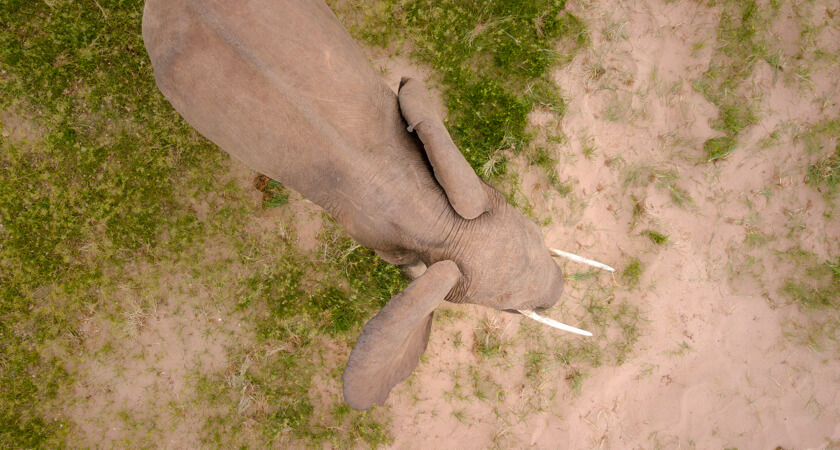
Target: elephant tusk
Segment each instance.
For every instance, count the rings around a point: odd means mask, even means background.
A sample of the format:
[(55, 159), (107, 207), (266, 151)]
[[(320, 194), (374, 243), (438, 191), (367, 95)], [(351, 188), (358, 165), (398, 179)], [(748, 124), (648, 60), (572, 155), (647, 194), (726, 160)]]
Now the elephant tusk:
[(518, 310), (520, 313), (529, 318), (555, 328), (565, 331), (585, 336), (594, 336), (590, 332), (573, 327), (543, 316), (532, 310)]
[(615, 272), (615, 269), (609, 266), (599, 262), (592, 260), (570, 253), (566, 252), (556, 249), (550, 248), (551, 253), (555, 256), (563, 257), (572, 261), (580, 263), (585, 264), (611, 272)]

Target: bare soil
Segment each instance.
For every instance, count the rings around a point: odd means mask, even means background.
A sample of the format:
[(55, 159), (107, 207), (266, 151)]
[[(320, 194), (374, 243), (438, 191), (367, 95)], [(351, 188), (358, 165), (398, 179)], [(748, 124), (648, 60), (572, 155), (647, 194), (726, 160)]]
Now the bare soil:
[[(795, 343), (790, 324), (808, 322), (805, 312), (778, 293), (790, 266), (777, 255), (798, 246), (825, 259), (840, 252), (840, 223), (823, 197), (803, 182), (807, 159), (802, 145), (790, 133), (763, 149), (757, 143), (783, 124), (801, 128), (838, 115), (837, 65), (815, 70), (808, 85), (787, 83), (762, 61), (750, 82), (763, 94), (761, 123), (749, 129), (735, 153), (723, 162), (703, 163), (703, 142), (719, 134), (709, 125), (719, 112), (689, 84), (707, 69), (715, 43), (719, 11), (697, 3), (648, 0), (611, 3), (569, 2), (589, 26), (593, 45), (553, 75), (570, 102), (559, 127), (570, 139), (558, 146), (561, 178), (573, 179), (576, 201), (544, 195), (546, 188), (534, 170), (523, 167), (525, 191), (540, 211), (551, 210), (555, 222), (545, 229), (547, 243), (621, 267), (630, 256), (639, 257), (645, 268), (639, 288), (619, 294), (642, 308), (646, 324), (631, 356), (623, 364), (592, 369), (577, 393), (570, 388), (565, 368), (552, 369), (542, 385), (532, 388), (523, 371), (508, 366), (489, 375), (508, 393), (502, 401), (453, 400), (452, 395), (472, 367), (482, 364), (523, 365), (513, 348), (507, 361), (481, 360), (466, 341), (456, 349), (453, 336), (472, 337), (481, 320), (497, 321), (504, 335), (515, 335), (520, 318), (480, 308), (453, 306), (469, 317), (435, 327), (427, 358), (408, 386), (401, 386), (391, 403), (395, 448), (530, 446), (541, 448), (668, 447), (816, 448), (840, 441), (840, 362), (835, 349), (819, 351)], [(676, 183), (692, 200), (681, 207), (655, 180), (635, 189), (625, 183), (629, 169), (648, 166), (677, 173)], [(670, 236), (666, 247), (657, 247), (641, 232), (652, 227)], [(535, 128), (556, 126), (549, 112), (535, 111), (530, 117)], [(763, 245), (749, 245), (749, 232), (773, 236)], [(643, 203), (643, 217), (635, 217), (632, 193)], [(538, 407), (531, 407), (535, 388), (546, 397)], [(595, 146), (594, 156), (585, 158), (583, 146)], [(555, 314), (558, 319), (576, 316), (573, 310)], [(703, 40), (707, 44), (698, 50), (692, 47)], [(527, 346), (520, 337), (513, 345)]]

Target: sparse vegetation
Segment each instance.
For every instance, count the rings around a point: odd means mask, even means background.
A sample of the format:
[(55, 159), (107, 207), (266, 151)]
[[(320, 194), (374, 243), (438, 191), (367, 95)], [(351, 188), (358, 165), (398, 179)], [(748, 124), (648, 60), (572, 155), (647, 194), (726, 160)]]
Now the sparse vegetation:
[(502, 331), (499, 327), (497, 323), (489, 319), (484, 318), (474, 332), (475, 351), (479, 354), (486, 357), (503, 356), (506, 342), (502, 335)]
[(790, 271), (779, 292), (783, 297), (801, 306), (808, 314), (801, 318), (793, 318), (784, 322), (786, 336), (794, 342), (818, 351), (827, 351), (836, 352), (840, 338), (840, 257), (821, 261), (813, 254), (794, 247), (783, 255), (795, 264), (794, 270)]
[(810, 165), (807, 170), (807, 181), (818, 189), (825, 189), (828, 194), (836, 193), (840, 184), (840, 143), (838, 143), (834, 154), (826, 157)]
[(704, 149), (707, 155), (709, 161), (712, 161), (726, 157), (734, 150), (736, 143), (735, 137), (730, 136), (723, 136), (721, 137), (711, 138), (704, 143)]
[[(473, 318), (460, 304), (436, 310), (431, 348), (457, 353), (457, 368), (424, 355), (419, 371), (393, 393), (396, 404), (421, 411), (413, 420), (445, 420), (453, 426), (492, 425), (491, 441), (500, 447), (526, 446), (521, 430), (538, 411), (550, 426), (579, 419), (557, 405), (581, 407), (594, 386), (586, 383), (603, 366), (626, 365), (639, 384), (684, 382), (650, 352), (682, 362), (705, 358), (707, 340), (694, 337), (724, 313), (767, 323), (776, 308), (784, 313), (782, 346), (803, 344), (815, 352), (797, 352), (802, 367), (787, 359), (784, 371), (733, 383), (723, 375), (717, 382), (722, 393), (734, 386), (752, 395), (765, 386), (797, 415), (785, 378), (799, 386), (794, 392), (822, 421), (837, 409), (814, 392), (826, 382), (808, 371), (836, 353), (840, 339), (840, 264), (831, 206), (840, 186), (840, 119), (836, 119), (836, 90), (819, 88), (840, 60), (836, 43), (820, 43), (836, 35), (838, 12), (806, 3), (715, 0), (697, 3), (699, 12), (717, 18), (716, 34), (685, 41), (694, 58), (712, 61), (692, 86), (720, 111), (712, 126), (720, 134), (702, 143), (692, 133), (695, 122), (672, 123), (670, 112), (702, 120), (674, 67), (652, 67), (645, 58), (633, 59), (638, 68), (621, 67), (626, 55), (594, 48), (578, 74), (562, 72), (595, 92), (568, 92), (569, 98), (591, 94), (597, 109), (612, 131), (559, 122), (568, 108), (552, 74), (588, 45), (587, 26), (559, 1), (513, 2), (389, 0), (378, 2), (340, 2), (338, 14), (362, 40), (423, 61), (443, 93), (451, 133), (473, 166), (530, 216), (547, 226), (553, 220), (567, 227), (547, 231), (551, 239), (626, 255), (614, 280), (599, 271), (566, 271), (567, 287), (559, 305), (546, 314), (595, 333), (587, 339), (556, 333), (533, 323), (489, 312)], [(401, 436), (388, 406), (354, 412), (341, 400), (340, 373), (363, 322), (408, 283), (399, 270), (353, 242), (330, 218), (324, 218), (312, 254), (298, 251), (295, 212), (301, 197), (268, 178), (233, 172), (226, 156), (184, 123), (157, 91), (139, 34), (142, 0), (84, 2), (11, 0), (0, 7), (0, 448), (153, 446), (186, 428), (190, 444), (211, 447), (379, 447)], [(709, 296), (702, 318), (680, 315), (681, 333), (666, 345), (636, 345), (647, 330), (642, 308), (656, 306), (675, 276), (694, 287), (728, 281), (739, 295), (733, 306)], [(761, 116), (783, 119), (757, 145), (764, 157), (782, 146), (791, 158), (772, 165), (698, 165), (672, 149), (678, 145), (708, 161), (722, 161), (747, 142)], [(623, 52), (639, 43), (636, 24), (607, 13), (602, 24), (592, 21), (594, 36)], [(544, 207), (511, 171), (510, 154), (542, 171), (560, 204)], [(790, 110), (804, 114), (780, 118), (766, 93), (765, 72), (803, 93)], [(157, 337), (164, 325), (200, 353), (184, 355), (180, 372), (159, 365), (171, 342)], [(143, 383), (143, 377), (167, 382), (143, 386), (140, 407), (114, 401), (114, 386)], [(580, 162), (594, 168), (606, 164), (593, 195), (574, 170), (556, 170)], [(431, 373), (451, 381), (441, 397), (451, 408), (440, 411), (425, 383)], [(594, 429), (617, 418), (621, 407), (579, 418)], [(553, 116), (543, 130), (529, 129), (526, 116), (535, 109)], [(707, 239), (689, 233), (694, 218), (717, 226)], [(732, 183), (752, 166), (762, 171), (760, 185)], [(667, 26), (668, 16), (655, 17), (663, 36), (703, 21)], [(603, 13), (603, 6), (584, 1), (575, 14)], [(626, 128), (654, 145), (625, 144)], [(653, 434), (648, 443), (679, 446), (682, 442)], [(720, 239), (731, 241), (731, 254), (711, 251)], [(726, 425), (716, 425), (713, 434), (728, 440)], [(764, 296), (771, 310), (751, 313)], [(795, 25), (779, 34), (779, 19)], [(663, 126), (641, 122), (664, 116)], [(568, 151), (572, 139), (580, 144), (580, 152)], [(662, 269), (679, 260), (675, 273)]]
[(746, 128), (758, 122), (759, 118), (758, 107), (746, 82), (757, 61), (770, 58), (770, 51), (766, 42), (767, 13), (753, 0), (742, 2), (721, 1), (723, 12), (718, 30), (718, 45), (708, 70), (694, 83), (694, 87), (719, 109), (719, 116), (713, 124), (714, 128), (722, 132), (725, 136), (709, 139), (704, 145), (707, 160), (712, 161), (727, 157), (735, 149), (739, 134)]
[[(455, 1), (432, 2), (425, 0), (401, 2), (391, 0), (368, 7), (354, 7), (343, 10), (352, 34), (374, 45), (384, 45), (394, 42), (395, 33), (409, 41), (406, 47), (415, 57), (431, 66), (438, 75), (449, 114), (447, 126), (454, 140), (472, 166), (481, 174), (492, 177), (505, 173), (506, 159), (498, 154), (499, 150), (509, 149), (517, 153), (526, 147), (532, 137), (526, 129), (527, 115), (533, 107), (546, 107), (559, 113), (565, 111), (565, 103), (548, 75), (549, 68), (567, 61), (588, 41), (585, 24), (565, 9), (565, 0), (521, 0), (501, 2)], [(564, 48), (564, 54), (558, 53), (557, 48)], [(336, 4), (342, 15), (342, 5)], [(554, 45), (561, 40), (562, 46)]]
[(668, 236), (654, 230), (646, 230), (643, 234), (647, 236), (652, 242), (658, 245), (665, 245), (668, 241)]
[(832, 145), (840, 145), (840, 118), (833, 118), (809, 125), (806, 130), (796, 135), (796, 140), (804, 143), (806, 151), (810, 154), (815, 155), (825, 155), (831, 153)]
[(276, 207), (285, 205), (289, 203), (290, 193), (280, 182), (271, 179), (264, 175), (258, 175), (254, 181), (254, 187), (259, 191), (263, 193), (263, 207)]
[[(652, 183), (658, 188), (669, 193), (672, 200), (677, 206), (683, 207), (691, 204), (692, 200), (687, 191), (678, 183), (679, 175), (675, 169), (664, 169), (648, 164), (634, 164), (625, 169), (624, 178), (624, 185), (627, 187), (644, 187)], [(643, 212), (643, 205), (639, 201), (635, 201), (634, 206), (634, 217), (639, 217)]]
[(622, 272), (622, 278), (629, 286), (633, 287), (637, 286), (641, 278), (641, 276), (644, 270), (643, 266), (641, 262), (638, 258), (633, 258), (625, 267)]
[[(7, 131), (0, 141), (0, 287), (0, 447), (51, 447), (73, 436), (72, 422), (44, 417), (59, 403), (73, 401), (68, 390), (78, 373), (66, 368), (77, 364), (65, 336), (75, 336), (83, 315), (102, 310), (115, 311), (120, 329), (134, 338), (143, 333), (148, 309), (122, 304), (111, 295), (115, 286), (137, 282), (123, 268), (180, 261), (180, 273), (203, 273), (199, 256), (217, 246), (232, 247), (236, 262), (250, 265), (251, 275), (242, 280), (239, 303), (243, 315), (257, 314), (258, 346), (294, 341), (302, 353), (281, 353), (255, 361), (245, 375), (266, 406), (252, 416), (268, 441), (283, 435), (305, 440), (362, 440), (373, 446), (387, 440), (386, 428), (379, 416), (354, 412), (335, 415), (331, 428), (319, 428), (311, 419), (313, 409), (308, 391), (314, 372), (324, 370), (305, 358), (319, 339), (334, 339), (347, 349), (346, 336), (359, 330), (360, 323), (406, 284), (398, 269), (379, 260), (371, 251), (353, 246), (348, 237), (332, 225), (334, 249), (342, 260), (306, 262), (288, 242), (275, 242), (270, 265), (255, 264), (253, 242), (238, 232), (249, 211), (242, 188), (225, 180), (226, 156), (184, 123), (157, 90), (139, 33), (143, 1), (83, 5), (61, 1), (48, 3), (14, 2), (0, 7), (0, 108), (43, 133), (11, 140)], [(235, 443), (243, 431), (236, 416), (240, 398), (196, 387), (197, 403), (216, 403), (232, 413), (208, 417), (207, 439)], [(278, 182), (266, 179), (260, 187), (266, 208), (287, 204), (291, 195)], [(326, 283), (304, 288), (307, 267), (331, 274)], [(223, 270), (221, 292), (235, 291), (240, 280)], [(197, 213), (191, 202), (209, 205), (209, 214)], [(155, 427), (154, 420), (131, 427)], [(225, 385), (218, 375), (207, 382)], [(227, 258), (217, 270), (235, 261)], [(215, 286), (209, 277), (200, 283)], [(209, 239), (215, 244), (204, 250)]]
[(98, 301), (101, 287), (120, 282), (122, 275), (115, 268), (163, 249), (177, 250), (200, 243), (203, 226), (178, 193), (201, 198), (214, 184), (197, 174), (218, 172), (223, 157), (179, 119), (156, 89), (138, 30), (142, 2), (125, 2), (109, 6), (108, 21), (94, 4), (81, 7), (70, 1), (48, 3), (12, 2), (0, 6), (0, 109), (18, 116), (41, 133), (18, 140), (0, 139), (0, 287), (0, 426), (0, 447), (52, 447), (63, 439), (69, 428), (65, 420), (46, 420), (42, 414), (74, 379), (65, 367), (64, 353), (46, 351), (78, 327), (80, 312)]
[(835, 261), (826, 261), (820, 264), (814, 264), (806, 267), (804, 274), (801, 278), (791, 278), (786, 281), (782, 290), (787, 297), (808, 309), (825, 308), (835, 309), (840, 307), (840, 258)]
[(546, 356), (544, 352), (539, 350), (531, 350), (526, 353), (525, 358), (526, 378), (539, 380), (545, 369)]

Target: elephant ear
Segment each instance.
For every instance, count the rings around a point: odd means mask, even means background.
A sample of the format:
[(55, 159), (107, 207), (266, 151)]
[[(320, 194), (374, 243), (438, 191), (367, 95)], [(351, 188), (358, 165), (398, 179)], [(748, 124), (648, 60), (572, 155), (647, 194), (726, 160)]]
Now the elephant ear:
[(434, 309), (441, 303), (462, 275), (453, 261), (442, 261), (432, 265), (403, 291), (392, 298), (381, 311), (366, 324), (351, 353), (343, 374), (343, 392), (346, 402), (354, 409), (368, 409), (374, 404), (383, 404), (394, 386), (408, 377), (413, 371), (426, 348), (430, 333)]
[(466, 219), (474, 219), (489, 209), (489, 200), (483, 184), (452, 140), (441, 119), (435, 112), (425, 95), (425, 89), (419, 81), (409, 78), (402, 78), (400, 85), (398, 96), (402, 114), (409, 126), (408, 131), (416, 131), (424, 145), (426, 153), (432, 165), (436, 179), (444, 190), (451, 205), (460, 216)]

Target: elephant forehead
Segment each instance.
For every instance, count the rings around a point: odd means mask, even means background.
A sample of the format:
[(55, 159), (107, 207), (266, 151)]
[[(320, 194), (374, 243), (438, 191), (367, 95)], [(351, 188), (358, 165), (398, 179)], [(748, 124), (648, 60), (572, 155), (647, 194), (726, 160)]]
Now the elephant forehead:
[(526, 218), (517, 218), (510, 214), (480, 218), (484, 223), (479, 222), (463, 233), (455, 247), (458, 253), (453, 259), (459, 264), (466, 280), (467, 287), (464, 293), (470, 302), (480, 303), (482, 298), (494, 298), (498, 301), (512, 301), (514, 296), (521, 295), (535, 296), (540, 289), (535, 287), (541, 280), (552, 281), (555, 275), (552, 271), (557, 270), (539, 233), (534, 233), (524, 222)]

